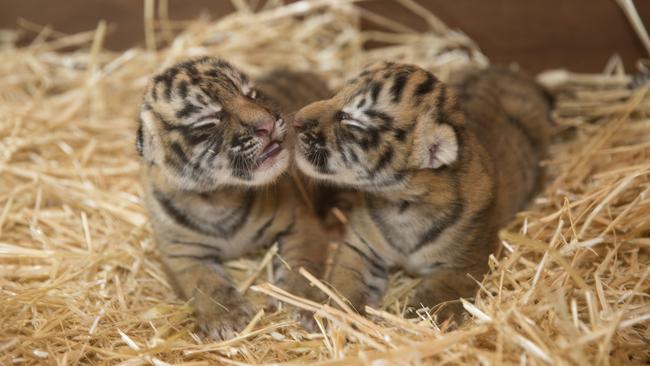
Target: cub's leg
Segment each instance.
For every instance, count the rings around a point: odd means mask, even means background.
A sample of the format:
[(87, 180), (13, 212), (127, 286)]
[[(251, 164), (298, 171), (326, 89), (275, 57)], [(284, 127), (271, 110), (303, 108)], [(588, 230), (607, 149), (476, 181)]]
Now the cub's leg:
[(196, 317), (198, 327), (206, 335), (217, 340), (224, 340), (232, 337), (246, 326), (254, 314), (254, 308), (233, 286), (220, 262), (207, 256), (202, 259), (198, 256), (171, 255), (163, 253), (163, 262), (176, 290), (181, 297), (191, 301)]
[(333, 265), (329, 281), (332, 286), (337, 290), (340, 295), (347, 299), (352, 306), (358, 311), (363, 313), (366, 305), (375, 306), (379, 304), (387, 288), (388, 276), (388, 272), (387, 267), (382, 259), (371, 249), (367, 246), (363, 245), (361, 240), (355, 240), (348, 235), (347, 238), (340, 247)]
[(319, 221), (308, 216), (299, 219), (295, 222), (291, 233), (279, 240), (280, 244), (279, 255), (285, 263), (280, 263), (276, 262), (277, 274), (277, 284), (291, 292), (314, 300), (319, 298), (320, 291), (310, 285), (308, 281), (299, 273), (299, 269), (302, 267), (317, 278), (321, 278), (324, 271), (325, 261), (327, 255), (328, 239)]
[[(275, 264), (277, 285), (296, 295), (315, 301), (322, 302), (326, 296), (317, 288), (311, 285), (308, 280), (299, 273), (299, 269), (302, 267), (317, 278), (322, 278), (324, 272), (329, 242), (327, 234), (320, 221), (310, 212), (302, 212), (295, 216), (293, 223), (285, 236), (279, 239), (280, 246), (279, 253), (282, 261), (276, 260)], [(310, 312), (293, 309), (295, 318), (301, 322), (303, 326), (309, 330), (316, 330), (316, 325)]]
[(427, 276), (423, 277), (423, 279), (416, 289), (416, 293), (410, 302), (410, 306), (417, 309), (423, 307), (433, 308), (441, 304), (441, 307), (437, 313), (439, 319), (443, 321), (450, 318), (459, 324), (462, 323), (462, 316), (464, 309), (459, 299), (474, 296), (477, 286), (476, 282), (467, 273), (477, 274), (480, 275), (485, 272), (478, 271), (474, 268), (442, 268)]

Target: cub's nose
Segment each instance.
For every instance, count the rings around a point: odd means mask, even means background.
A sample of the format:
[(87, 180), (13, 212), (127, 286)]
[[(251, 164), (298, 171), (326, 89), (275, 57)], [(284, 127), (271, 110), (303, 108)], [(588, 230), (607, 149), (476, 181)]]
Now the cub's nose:
[(273, 132), (275, 127), (275, 121), (271, 119), (267, 119), (258, 123), (255, 127), (255, 134), (258, 136), (268, 136), (272, 135)]

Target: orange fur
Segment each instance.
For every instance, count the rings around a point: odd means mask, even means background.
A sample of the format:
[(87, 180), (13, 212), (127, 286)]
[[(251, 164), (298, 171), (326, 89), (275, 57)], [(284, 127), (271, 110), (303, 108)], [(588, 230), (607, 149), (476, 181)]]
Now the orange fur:
[[(296, 161), (304, 173), (317, 179), (354, 188), (360, 192), (357, 204), (353, 207), (345, 239), (334, 265), (330, 281), (358, 310), (381, 299), (386, 286), (388, 269), (398, 267), (424, 279), (416, 292), (412, 305), (432, 307), (441, 303), (472, 295), (475, 288), (474, 278), (480, 280), (487, 267), (487, 256), (494, 250), (498, 231), (535, 193), (540, 174), (539, 161), (543, 154), (550, 129), (549, 106), (540, 88), (526, 76), (503, 69), (494, 68), (457, 75), (455, 86), (447, 85), (417, 66), (385, 62), (369, 67), (346, 85), (334, 97), (306, 106), (296, 114), (294, 125), (297, 131)], [(458, 314), (460, 307), (456, 304), (447, 315)]]
[[(304, 202), (292, 178), (288, 174), (291, 145), (282, 113), (292, 112), (298, 106), (328, 95), (324, 83), (313, 74), (285, 71), (276, 71), (262, 78), (257, 87), (242, 73), (226, 62), (215, 58), (206, 57), (185, 62), (169, 68), (153, 78), (146, 91), (141, 110), (137, 146), (143, 160), (142, 183), (155, 239), (171, 281), (181, 297), (191, 300), (196, 313), (198, 326), (205, 334), (218, 339), (229, 338), (247, 324), (254, 313), (252, 305), (237, 292), (221, 265), (223, 261), (239, 257), (255, 249), (278, 242), (281, 256), (295, 270), (301, 266), (318, 275), (322, 270), (327, 242), (321, 224), (312, 209)], [(276, 272), (278, 284), (304, 296), (312, 296), (309, 284), (294, 271), (278, 264)], [(312, 92), (296, 92), (310, 87)]]

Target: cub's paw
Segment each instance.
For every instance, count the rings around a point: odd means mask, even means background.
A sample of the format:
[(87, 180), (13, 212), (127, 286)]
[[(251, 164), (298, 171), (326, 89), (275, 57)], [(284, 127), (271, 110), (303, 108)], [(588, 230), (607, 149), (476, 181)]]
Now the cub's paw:
[[(308, 280), (303, 277), (299, 274), (294, 272), (284, 272), (278, 279), (278, 285), (287, 291), (297, 296), (319, 303), (323, 303), (327, 300), (327, 296), (320, 290), (316, 287), (311, 285)], [(307, 332), (314, 332), (319, 330), (316, 322), (313, 316), (313, 312), (291, 306), (287, 306), (287, 310), (289, 311), (292, 318), (300, 323)], [(274, 299), (270, 299), (270, 305), (273, 307), (277, 307), (278, 301)]]
[(413, 310), (413, 315), (415, 315), (415, 311), (424, 307), (432, 309), (438, 320), (438, 324), (450, 319), (458, 325), (463, 324), (463, 317), (465, 310), (460, 300), (460, 295), (455, 291), (445, 286), (433, 286), (426, 281), (417, 288), (415, 295), (407, 305)]
[(311, 311), (300, 309), (291, 306), (288, 310), (290, 313), (291, 318), (300, 323), (301, 327), (308, 333), (313, 333), (320, 332), (320, 329), (314, 317), (314, 313)]
[(225, 340), (234, 337), (239, 332), (245, 328), (255, 314), (255, 310), (251, 303), (244, 298), (234, 289), (226, 289), (228, 290), (215, 291), (210, 295), (197, 293), (195, 296), (195, 309), (197, 325), (202, 334), (215, 340)]

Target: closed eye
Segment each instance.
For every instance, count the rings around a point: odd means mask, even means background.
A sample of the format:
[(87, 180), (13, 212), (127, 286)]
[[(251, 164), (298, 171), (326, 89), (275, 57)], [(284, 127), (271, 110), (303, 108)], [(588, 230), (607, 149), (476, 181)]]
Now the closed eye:
[(197, 129), (209, 127), (217, 125), (220, 121), (220, 120), (213, 119), (209, 119), (207, 120), (201, 121), (197, 123), (192, 124), (192, 126), (190, 127)]
[(336, 113), (336, 117), (335, 118), (340, 122), (342, 126), (347, 127), (351, 127), (363, 130), (367, 130), (367, 127), (357, 120), (353, 118), (351, 114), (348, 113), (343, 111), (340, 111)]
[(224, 116), (225, 112), (220, 110), (221, 111), (214, 112), (197, 118), (191, 122), (191, 128), (195, 129), (212, 127), (219, 124)]
[(367, 127), (361, 123), (353, 119), (345, 119), (341, 121), (341, 124), (344, 126), (357, 128), (365, 131), (366, 129), (367, 131)]

